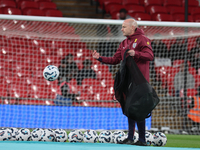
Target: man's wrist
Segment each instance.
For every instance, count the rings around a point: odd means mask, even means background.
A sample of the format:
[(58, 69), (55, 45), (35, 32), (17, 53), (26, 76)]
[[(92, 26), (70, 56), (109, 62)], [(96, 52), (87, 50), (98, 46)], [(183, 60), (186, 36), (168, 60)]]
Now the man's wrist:
[(102, 58), (100, 56), (97, 60), (101, 62), (102, 62)]

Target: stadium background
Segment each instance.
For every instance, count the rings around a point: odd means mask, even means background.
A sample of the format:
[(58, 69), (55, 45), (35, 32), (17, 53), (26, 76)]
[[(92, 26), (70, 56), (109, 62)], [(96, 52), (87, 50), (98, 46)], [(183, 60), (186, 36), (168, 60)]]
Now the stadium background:
[[(82, 26), (64, 23), (31, 22), (12, 20), (1, 20), (1, 79), (1, 103), (0, 108), (1, 110), (0, 127), (21, 127), (34, 128), (38, 127), (45, 128), (57, 128), (72, 129), (76, 128), (93, 129), (127, 129), (126, 118), (122, 115), (118, 103), (112, 100), (113, 92), (113, 79), (118, 67), (112, 67), (110, 72), (110, 66), (103, 65), (99, 63), (91, 58), (91, 50), (98, 48), (96, 40), (88, 42), (80, 39), (84, 33), (80, 32)], [(124, 7), (128, 9), (128, 14), (138, 20), (151, 21), (184, 21), (184, 1), (146, 1), (150, 3), (145, 3), (141, 0), (129, 1), (122, 0), (108, 1), (84, 1), (80, 0), (56, 1), (45, 0), (45, 3), (40, 0), (30, 1), (11, 1), (1, 0), (1, 14), (41, 16), (64, 17), (87, 18), (103, 18), (104, 13), (110, 14), (113, 19), (117, 19), (119, 10)], [(78, 86), (75, 79), (71, 80), (71, 83), (74, 87), (74, 92), (81, 90), (80, 102), (75, 102), (70, 106), (59, 104), (63, 106), (56, 106), (55, 102), (57, 83), (45, 81), (41, 72), (47, 64), (52, 64), (59, 66), (61, 59), (69, 53), (72, 53), (79, 69), (83, 68), (82, 63), (85, 58), (91, 59), (93, 63), (93, 69), (97, 74), (97, 80), (88, 79), (84, 81), (83, 86)], [(154, 86), (161, 98), (161, 103), (153, 113), (152, 118), (147, 120), (147, 130), (165, 130), (174, 131), (168, 129), (176, 129), (175, 133), (179, 133), (177, 130), (183, 129), (182, 124), (185, 118), (179, 115), (180, 108), (170, 109), (171, 106), (178, 104), (174, 102), (175, 99), (182, 100), (179, 98), (170, 98), (173, 94), (171, 84), (165, 83), (166, 76), (174, 74), (167, 73), (159, 68), (157, 72), (161, 78), (161, 86), (158, 81), (151, 80), (152, 85), (155, 82)], [(73, 38), (65, 42), (62, 37), (58, 40), (47, 39), (46, 37), (27, 38), (23, 36), (23, 32), (34, 32), (38, 31), (41, 34), (49, 33), (54, 37), (54, 33), (58, 33), (62, 36), (68, 35)], [(200, 17), (199, 2), (195, 0), (190, 0), (188, 6), (189, 22), (198, 22)], [(187, 44), (190, 50), (195, 44), (195, 39), (199, 36), (195, 36), (188, 40), (193, 44)], [(119, 40), (114, 40), (112, 50), (116, 50)], [(193, 89), (188, 96), (192, 96), (196, 95), (197, 89)], [(94, 27), (89, 29), (91, 33), (96, 33), (98, 28)], [(192, 67), (191, 71), (199, 81), (199, 77)], [(193, 124), (187, 119), (187, 127), (192, 128)], [(166, 42), (169, 48), (174, 39)], [(158, 34), (162, 29), (158, 29), (151, 31)], [(172, 94), (166, 99), (166, 91)], [(200, 134), (197, 132), (189, 131), (192, 134)], [(181, 63), (181, 60), (175, 63)], [(15, 36), (15, 31), (18, 31)], [(5, 31), (11, 31), (6, 33)], [(85, 121), (90, 120), (90, 122)]]

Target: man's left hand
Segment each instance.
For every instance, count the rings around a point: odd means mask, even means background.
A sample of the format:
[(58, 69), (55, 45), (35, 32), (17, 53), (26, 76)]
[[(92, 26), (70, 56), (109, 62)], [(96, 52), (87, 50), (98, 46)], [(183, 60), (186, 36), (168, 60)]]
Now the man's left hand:
[(131, 56), (135, 56), (135, 51), (133, 50), (129, 50), (127, 53)]

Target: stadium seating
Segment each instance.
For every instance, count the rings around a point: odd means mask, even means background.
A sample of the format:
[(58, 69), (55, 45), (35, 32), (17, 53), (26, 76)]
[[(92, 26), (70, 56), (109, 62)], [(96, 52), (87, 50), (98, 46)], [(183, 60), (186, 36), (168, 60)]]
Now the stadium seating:
[(150, 8), (150, 7), (155, 6), (162, 6), (163, 5), (162, 1), (158, 0), (146, 0), (144, 1), (144, 5), (145, 7), (147, 12), (149, 12)]
[[(180, 22), (184, 22), (185, 20), (185, 15), (183, 14), (174, 14), (173, 17), (174, 21)], [(188, 21), (191, 22), (193, 22), (193, 18), (190, 14), (188, 17)]]
[(194, 15), (193, 18), (194, 21), (196, 22), (200, 22), (200, 15)]
[(133, 4), (134, 5), (140, 5), (140, 4), (139, 0), (122, 0), (122, 5), (128, 5), (126, 6), (131, 5)]
[(57, 9), (57, 7), (55, 3), (51, 2), (44, 2), (40, 1), (42, 2), (38, 2), (39, 8), (40, 9), (42, 10), (47, 9)]
[(120, 9), (124, 8), (124, 6), (120, 4), (114, 4), (112, 5), (108, 5), (105, 10), (106, 10), (106, 12), (111, 14), (112, 16), (112, 14), (120, 11)]
[(145, 7), (144, 6), (136, 5), (128, 5), (127, 4), (126, 9), (128, 12), (129, 13), (145, 13)]
[(20, 9), (16, 8), (2, 8), (2, 13), (4, 14), (17, 15), (22, 15), (22, 13)]
[(30, 9), (24, 9), (23, 11), (23, 15), (34, 16), (45, 16), (44, 12), (42, 10), (38, 9), (28, 8)]
[(200, 7), (195, 8), (191, 9), (190, 9), (189, 13), (192, 15), (200, 15)]
[[(188, 0), (188, 6), (191, 7), (198, 7), (199, 6), (199, 2), (196, 0)], [(185, 0), (182, 0), (183, 7), (185, 4)]]
[(171, 6), (166, 8), (168, 9), (168, 10), (171, 15), (178, 14), (184, 14), (185, 10), (184, 9), (186, 8), (182, 7), (176, 6)]
[(166, 7), (162, 6), (153, 6), (149, 7), (148, 13), (149, 12), (151, 14), (159, 14), (157, 13), (164, 14), (168, 14), (168, 11)]
[(164, 0), (163, 6), (164, 4), (165, 7), (172, 6), (177, 6), (181, 7), (182, 5), (182, 4), (181, 0)]
[(137, 20), (140, 21), (148, 21), (149, 20), (150, 21), (151, 20), (151, 16), (147, 13), (134, 13), (132, 14), (131, 12), (130, 16), (131, 16)]
[(34, 0), (32, 1), (39, 2), (51, 2), (53, 0)]
[(16, 4), (15, 1), (5, 0), (1, 0), (0, 4), (0, 8), (6, 8), (7, 7), (12, 8), (16, 8)]
[(30, 8), (39, 9), (38, 3), (37, 2), (29, 1), (22, 1), (18, 2), (18, 7), (23, 10), (24, 9)]
[(57, 10), (52, 10), (46, 9), (48, 10), (44, 10), (45, 14), (45, 16), (52, 17), (62, 17), (63, 16), (61, 11)]
[(172, 16), (173, 15), (165, 14), (155, 14), (152, 16), (152, 20), (157, 21), (174, 21), (174, 20)]

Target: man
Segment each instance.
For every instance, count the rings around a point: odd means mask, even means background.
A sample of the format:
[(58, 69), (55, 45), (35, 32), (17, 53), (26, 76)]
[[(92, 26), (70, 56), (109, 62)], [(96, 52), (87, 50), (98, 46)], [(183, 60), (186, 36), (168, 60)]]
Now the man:
[[(93, 53), (93, 58), (94, 58), (101, 62), (108, 64), (118, 64), (123, 58), (124, 52), (128, 49), (130, 49), (127, 53), (134, 58), (135, 61), (140, 70), (148, 82), (149, 82), (149, 61), (152, 61), (154, 57), (152, 49), (150, 43), (151, 43), (149, 39), (145, 36), (143, 31), (142, 30), (138, 28), (137, 23), (134, 19), (128, 19), (123, 22), (121, 31), (123, 32), (123, 35), (127, 37), (124, 41), (122, 41), (113, 57), (104, 57), (99, 55), (95, 49)], [(118, 144), (128, 144), (135, 145), (146, 146), (145, 133), (145, 120), (141, 122), (137, 122), (138, 129), (139, 133), (139, 141), (134, 144), (133, 139), (135, 127), (135, 121), (129, 118), (128, 119), (129, 129), (128, 138)]]
[(120, 9), (119, 14), (119, 19), (122, 20), (128, 19), (132, 19), (132, 17), (131, 16), (126, 13), (128, 13), (126, 9), (125, 8), (121, 8), (123, 9)]

